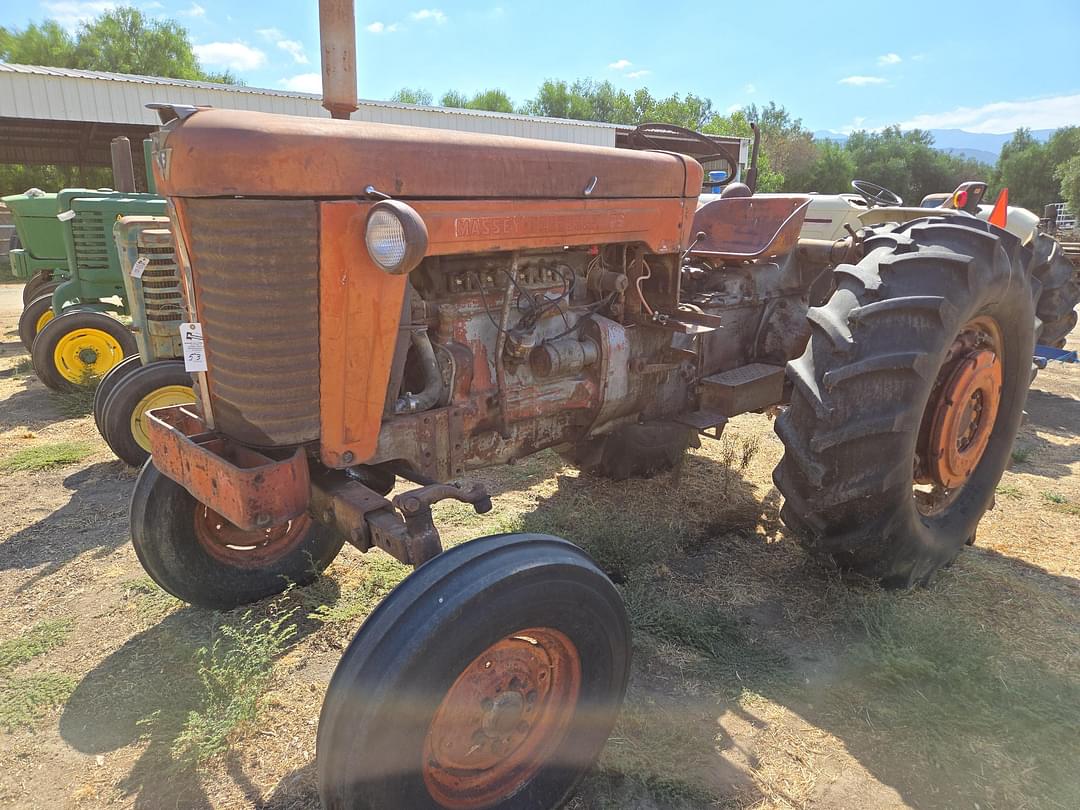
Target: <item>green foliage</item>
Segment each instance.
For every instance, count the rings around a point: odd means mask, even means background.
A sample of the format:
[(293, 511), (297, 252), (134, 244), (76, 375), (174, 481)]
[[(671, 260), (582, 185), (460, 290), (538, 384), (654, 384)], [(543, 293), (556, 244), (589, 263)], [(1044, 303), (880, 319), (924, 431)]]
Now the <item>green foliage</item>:
[(989, 180), (992, 169), (984, 164), (952, 156), (933, 148), (933, 138), (928, 132), (917, 130), (902, 132), (896, 125), (877, 132), (858, 131), (852, 134), (844, 147), (854, 162), (856, 176), (876, 183), (896, 192), (909, 204), (917, 206), (923, 197), (931, 193), (952, 190), (965, 180)]
[(432, 92), (422, 89), (402, 88), (391, 96), (390, 100), (394, 102), (401, 103), (423, 105), (431, 105), (433, 101)]
[(147, 15), (135, 7), (127, 6), (106, 11), (93, 20), (82, 24), (73, 38), (53, 20), (28, 25), (24, 30), (0, 27), (0, 61), (16, 63), (116, 72), (235, 84), (239, 81), (233, 74), (207, 72), (198, 63), (187, 30), (173, 20), (163, 20)]
[(39, 445), (16, 451), (0, 460), (0, 472), (11, 473), (20, 471), (27, 472), (34, 472), (82, 461), (94, 450), (89, 442), (65, 441)]
[(201, 707), (189, 713), (183, 728), (173, 742), (172, 753), (176, 760), (190, 764), (198, 764), (226, 750), (230, 736), (237, 728), (255, 719), (258, 711), (258, 701), (271, 677), (274, 659), (287, 648), (297, 632), (297, 626), (289, 621), (293, 615), (291, 611), (275, 619), (266, 618), (256, 622), (248, 610), (235, 625), (221, 625), (210, 647), (201, 647), (196, 653), (197, 672), (201, 686)]
[(1066, 203), (1069, 210), (1073, 212), (1080, 211), (1080, 153), (1059, 165), (1055, 171), (1055, 178), (1060, 181), (1060, 189), (1061, 197)]
[(72, 629), (71, 620), (62, 620), (51, 620), (40, 622), (18, 636), (0, 643), (0, 673), (26, 662), (63, 644)]
[(75, 681), (68, 676), (55, 673), (39, 673), (23, 677), (11, 675), (10, 670), (63, 645), (72, 629), (70, 620), (51, 620), (38, 623), (22, 634), (0, 644), (0, 728), (10, 731), (20, 726), (29, 725), (49, 708), (63, 702), (75, 688)]

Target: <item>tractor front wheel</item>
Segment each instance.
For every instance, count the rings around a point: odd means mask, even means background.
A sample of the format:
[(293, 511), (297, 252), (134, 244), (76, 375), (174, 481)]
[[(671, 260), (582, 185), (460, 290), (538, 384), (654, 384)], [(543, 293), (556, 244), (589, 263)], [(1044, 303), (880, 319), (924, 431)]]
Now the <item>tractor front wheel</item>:
[(18, 329), (20, 340), (27, 351), (32, 351), (34, 341), (37, 335), (54, 317), (51, 294), (43, 294), (30, 301), (24, 308), (19, 318)]
[(689, 448), (700, 446), (695, 432), (679, 424), (662, 422), (625, 425), (604, 436), (586, 440), (560, 453), (564, 460), (581, 470), (615, 480), (634, 478), (648, 478), (677, 467)]
[(108, 395), (102, 410), (101, 433), (106, 442), (119, 458), (132, 466), (141, 466), (151, 454), (145, 422), (147, 412), (155, 408), (193, 403), (195, 399), (190, 374), (185, 370), (183, 361), (169, 360), (138, 367), (119, 380)]
[(562, 807), (604, 746), (622, 703), (629, 673), (631, 642), (626, 613), (619, 592), (581, 549), (551, 535), (510, 535), (485, 537), (450, 549), (414, 571), (374, 610), (347, 649), (332, 678), (321, 712), (317, 742), (319, 787), (323, 806), (331, 810), (360, 807), (370, 810), (456, 808), (535, 808), (541, 810)]
[(93, 413), (96, 427), (104, 439), (103, 416), (104, 407), (109, 395), (119, 383), (123, 379), (129, 374), (141, 367), (142, 361), (140, 355), (134, 355), (126, 358), (112, 368), (103, 376), (95, 389), (93, 404)]
[(1080, 282), (1075, 269), (1059, 243), (1051, 236), (1039, 233), (1034, 248), (1033, 274), (1042, 286), (1036, 306), (1036, 314), (1042, 322), (1042, 329), (1038, 339), (1039, 343), (1056, 348), (1063, 348), (1068, 334), (1076, 327), (1078, 318), (1076, 308), (1080, 301)]
[(776, 430), (786, 449), (773, 479), (786, 500), (780, 515), (805, 545), (842, 566), (896, 588), (924, 584), (971, 540), (1006, 466), (1021, 420), (1029, 383), (1034, 337), (1033, 286), (1015, 247), (978, 222), (923, 220), (866, 238), (866, 254), (857, 266), (841, 265), (836, 271), (837, 289), (826, 304), (808, 311), (813, 334), (804, 355), (787, 365), (793, 391), (790, 407), (777, 419)]
[(167, 592), (188, 603), (209, 609), (228, 610), (280, 593), (292, 584), (303, 585), (313, 581), (335, 558), (346, 539), (316, 522), (307, 514), (265, 530), (244, 531), (193, 498), (183, 487), (159, 472), (150, 459), (144, 466), (135, 485), (130, 508), (130, 528), (133, 545), (140, 563), (152, 579)]
[(34, 340), (32, 354), (34, 370), (44, 384), (54, 390), (65, 390), (84, 385), (95, 385), (105, 374), (126, 357), (137, 354), (137, 344), (131, 331), (116, 319), (101, 313), (89, 311), (75, 311), (62, 314), (46, 323)]

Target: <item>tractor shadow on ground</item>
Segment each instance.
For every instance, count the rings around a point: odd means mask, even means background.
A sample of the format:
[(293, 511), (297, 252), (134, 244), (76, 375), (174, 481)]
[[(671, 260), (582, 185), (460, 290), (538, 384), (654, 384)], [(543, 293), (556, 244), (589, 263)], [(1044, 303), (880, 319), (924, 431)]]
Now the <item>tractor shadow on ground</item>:
[[(207, 689), (199, 665), (199, 649), (211, 646), (221, 625), (248, 626), (264, 618), (278, 618), (296, 608), (289, 622), (296, 624), (297, 632), (275, 657), (280, 657), (322, 625), (309, 617), (308, 590), (317, 589), (319, 600), (335, 600), (339, 595), (336, 582), (323, 576), (312, 585), (245, 609), (224, 614), (185, 606), (127, 642), (84, 677), (65, 704), (58, 724), (62, 739), (78, 751), (88, 755), (107, 754), (135, 744), (143, 744), (137, 759), (117, 786), (124, 796), (133, 797), (131, 806), (144, 810), (156, 810), (163, 807), (203, 808), (212, 806), (197, 763), (173, 755), (191, 712), (207, 711)], [(220, 689), (223, 684), (234, 685), (227, 676), (216, 675), (210, 679)], [(219, 702), (223, 694), (214, 693)]]
[[(1071, 466), (1080, 460), (1080, 446), (1069, 440), (1080, 435), (1080, 401), (1074, 398), (1032, 389), (1029, 394), (1026, 406), (1028, 417), (1026, 424), (1021, 428), (1016, 443), (1011, 471), (1059, 479), (1074, 475)], [(1064, 441), (1051, 441), (1048, 437)], [(1018, 460), (1019, 453), (1024, 460)]]
[(18, 588), (18, 592), (23, 592), (37, 582), (49, 577), (81, 554), (97, 549), (96, 556), (105, 557), (128, 541), (127, 524), (127, 507), (134, 481), (134, 471), (118, 461), (96, 463), (63, 478), (63, 487), (71, 492), (69, 501), (44, 518), (0, 542), (0, 570), (28, 570), (41, 568)]
[(0, 402), (0, 433), (20, 428), (32, 431), (38, 431), (68, 419), (61, 409), (59, 396), (50, 391), (31, 373), (21, 372), (17, 375), (12, 375), (22, 387)]

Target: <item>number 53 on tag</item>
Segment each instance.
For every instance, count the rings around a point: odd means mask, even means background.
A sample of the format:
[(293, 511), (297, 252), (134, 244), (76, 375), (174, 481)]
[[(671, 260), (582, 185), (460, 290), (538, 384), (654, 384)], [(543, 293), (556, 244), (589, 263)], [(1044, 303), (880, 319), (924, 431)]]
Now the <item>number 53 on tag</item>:
[(180, 333), (186, 371), (191, 372), (208, 371), (201, 323), (180, 323)]

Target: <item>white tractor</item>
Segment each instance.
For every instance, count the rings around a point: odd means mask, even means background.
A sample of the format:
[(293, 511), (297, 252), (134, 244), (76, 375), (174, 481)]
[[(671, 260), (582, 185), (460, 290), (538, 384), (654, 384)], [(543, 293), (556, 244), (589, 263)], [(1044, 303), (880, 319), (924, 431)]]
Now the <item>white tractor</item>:
[(1061, 349), (1064, 345), (1066, 337), (1077, 324), (1076, 308), (1080, 300), (1080, 270), (1075, 268), (1057, 240), (1039, 230), (1039, 217), (1027, 209), (1007, 205), (1007, 194), (994, 205), (982, 203), (988, 186), (980, 182), (964, 182), (954, 192), (926, 195), (917, 206), (905, 206), (903, 200), (893, 192), (869, 181), (855, 180), (851, 184), (856, 193), (829, 195), (813, 194), (800, 237), (833, 241), (843, 239), (859, 228), (893, 222), (898, 223), (929, 215), (928, 209), (945, 216), (970, 216), (999, 225), (1015, 235), (1033, 251), (1034, 261), (1033, 273), (1042, 285), (1037, 304), (1037, 315), (1043, 325), (1037, 341), (1041, 344)]

